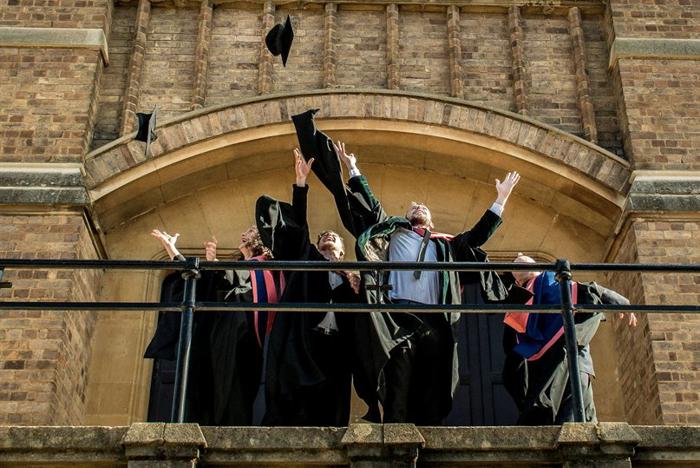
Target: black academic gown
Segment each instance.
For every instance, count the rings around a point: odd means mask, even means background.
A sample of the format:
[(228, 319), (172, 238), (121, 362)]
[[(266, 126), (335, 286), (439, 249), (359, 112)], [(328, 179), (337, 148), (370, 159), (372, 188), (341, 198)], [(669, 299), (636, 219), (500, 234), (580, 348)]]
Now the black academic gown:
[[(338, 334), (326, 335), (315, 329), (326, 313), (289, 312), (277, 314), (270, 336), (266, 373), (266, 398), (267, 410), (264, 425), (327, 426), (343, 426), (348, 425), (351, 382), (352, 348), (352, 317), (346, 313), (337, 313)], [(310, 241), (306, 219), (306, 202), (308, 187), (299, 188), (294, 186), (293, 206), (262, 196), (258, 201), (256, 214), (262, 239), (271, 248), (276, 259), (324, 261), (325, 259)], [(346, 278), (340, 286), (331, 290), (328, 271), (294, 271), (285, 273), (285, 289), (280, 302), (337, 303), (357, 302), (357, 297)]]
[[(356, 344), (363, 370), (354, 381), (359, 396), (367, 402), (369, 409), (366, 420), (378, 421), (377, 401), (385, 399), (386, 387), (384, 368), (394, 348), (411, 337), (421, 325), (421, 320), (408, 320), (415, 315), (406, 314), (370, 313), (357, 320), (356, 329), (357, 342), (366, 338), (368, 342)], [(355, 218), (357, 226), (370, 226), (357, 237), (357, 259), (374, 261), (387, 260), (390, 237), (399, 228), (411, 229), (410, 223), (404, 218), (387, 216), (372, 193), (365, 178), (360, 176), (351, 178), (348, 185), (348, 196), (355, 201), (350, 205), (360, 209)], [(453, 394), (458, 382), (458, 363), (455, 334), (453, 327), (459, 318), (459, 314), (445, 312), (443, 321), (433, 325), (448, 328), (442, 335), (447, 337), (441, 352), (441, 357), (435, 365), (441, 367), (440, 377), (429, 384), (438, 388), (435, 392), (437, 401), (431, 402), (434, 409), (430, 414), (425, 414), (421, 417), (433, 424), (447, 416), (451, 408)], [(501, 223), (501, 218), (488, 209), (473, 228), (453, 237), (439, 236), (431, 238), (436, 246), (437, 259), (442, 262), (463, 261), (487, 261), (486, 255), (480, 248), (491, 236)], [(480, 297), (482, 302), (503, 300), (506, 294), (505, 288), (498, 277), (490, 272), (481, 272), (468, 276), (468, 286)], [(389, 302), (386, 287), (388, 272), (379, 275), (365, 271), (362, 276), (366, 301), (371, 304)], [(461, 291), (460, 274), (443, 270), (440, 274), (440, 304), (461, 304)]]
[[(186, 402), (186, 421), (207, 425), (213, 424), (214, 418), (214, 408), (212, 404), (214, 381), (211, 358), (212, 346), (210, 339), (213, 315), (209, 313), (195, 313), (193, 319), (192, 341)], [(177, 351), (180, 332), (181, 312), (169, 312), (163, 314), (159, 319), (156, 331), (151, 341), (145, 350), (144, 357), (159, 360), (175, 361), (177, 357)], [(183, 301), (184, 281), (179, 274), (172, 274), (167, 277), (163, 283), (161, 291), (161, 302), (179, 302)], [(216, 300), (217, 283), (205, 279), (199, 281), (197, 292), (197, 300), (202, 301)]]
[[(517, 344), (515, 330), (505, 325), (503, 344), (506, 355), (503, 371), (504, 385), (516, 404), (520, 412), (518, 425), (551, 425), (573, 420), (572, 407), (565, 339), (563, 335), (537, 360), (529, 361), (513, 351), (513, 347)], [(595, 375), (590, 350), (590, 343), (604, 317), (603, 313), (576, 313), (574, 317), (577, 339), (579, 368), (585, 385), (583, 389), (584, 411), (587, 422), (596, 422), (596, 414), (590, 379)], [(590, 283), (577, 283), (578, 304), (607, 304), (628, 305), (629, 301), (618, 293), (592, 282)], [(527, 302), (526, 296), (533, 296), (530, 292), (517, 286), (511, 287), (518, 290), (519, 303)]]
[[(208, 337), (211, 351), (209, 357), (212, 376), (211, 381), (212, 388), (211, 395), (212, 414), (211, 425), (226, 426), (248, 426), (253, 424), (253, 406), (258, 390), (262, 371), (263, 359), (262, 349), (257, 341), (251, 312), (211, 312), (211, 324)], [(216, 284), (216, 301), (223, 302), (254, 303), (249, 270), (236, 270), (227, 272), (215, 270), (203, 272), (202, 279)]]

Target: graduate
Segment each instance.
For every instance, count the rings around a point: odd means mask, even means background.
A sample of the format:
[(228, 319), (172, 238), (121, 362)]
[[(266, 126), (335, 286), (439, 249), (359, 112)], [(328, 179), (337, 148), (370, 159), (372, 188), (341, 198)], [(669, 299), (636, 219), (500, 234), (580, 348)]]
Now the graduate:
[[(187, 400), (187, 421), (197, 422), (203, 425), (246, 426), (261, 422), (264, 408), (262, 372), (265, 342), (272, 327), (274, 316), (263, 311), (245, 312), (196, 312), (194, 319), (192, 349)], [(277, 303), (282, 285), (281, 275), (265, 270), (204, 270), (198, 282), (197, 301), (205, 301), (255, 303)], [(161, 320), (145, 357), (163, 357), (167, 359), (175, 359), (179, 329), (180, 314), (167, 314), (168, 320)], [(245, 260), (263, 261), (270, 258), (271, 254), (262, 243), (257, 228), (254, 226), (241, 233), (239, 249)], [(175, 246), (179, 234), (172, 236), (155, 228), (151, 234), (160, 241), (171, 259), (184, 259)], [(207, 261), (216, 261), (217, 242), (215, 238), (204, 244)], [(254, 409), (257, 400), (259, 409)]]
[[(266, 371), (266, 394), (267, 410), (264, 425), (305, 426), (347, 426), (349, 418), (351, 384), (353, 316), (347, 313), (337, 314), (330, 312), (290, 312), (277, 315), (271, 334)], [(296, 148), (294, 152), (296, 177), (291, 205), (264, 196), (259, 199), (256, 206), (256, 217), (263, 240), (271, 249), (276, 259), (282, 260), (343, 261), (345, 254), (344, 240), (335, 231), (325, 231), (318, 235), (316, 246), (311, 242), (307, 220), (307, 177), (314, 162), (313, 158), (306, 162)], [(285, 274), (286, 287), (280, 302), (349, 303), (358, 301), (359, 275), (346, 271), (331, 272), (323, 271), (290, 271)]]
[[(503, 374), (505, 386), (520, 410), (518, 425), (551, 425), (574, 421), (574, 410), (569, 381), (569, 374), (562, 318), (560, 314), (528, 313), (513, 313), (505, 314), (504, 345), (506, 356)], [(591, 382), (595, 375), (590, 350), (590, 343), (604, 317), (603, 313), (575, 313), (574, 318), (577, 338), (579, 367), (584, 406), (585, 422), (597, 422)], [(561, 304), (560, 287), (553, 272), (513, 271), (512, 276), (512, 289), (520, 290), (519, 297), (523, 297), (526, 304)], [(591, 282), (581, 283), (571, 282), (571, 295), (573, 304), (608, 304), (629, 305), (629, 301), (618, 293)], [(520, 253), (514, 261), (518, 263), (535, 263), (533, 259)], [(629, 326), (636, 326), (637, 320), (634, 314), (628, 314)]]
[[(452, 327), (459, 318), (459, 314), (389, 314), (373, 314), (370, 321), (365, 321), (371, 345), (363, 349), (367, 351), (366, 360), (374, 366), (365, 376), (376, 382), (377, 396), (384, 410), (383, 422), (409, 422), (419, 425), (439, 425), (451, 409), (453, 393), (457, 383), (457, 361), (456, 344)], [(453, 236), (432, 232), (433, 226), (430, 209), (422, 204), (412, 203), (404, 217), (381, 217), (357, 238), (357, 259), (373, 261), (485, 261), (486, 255), (478, 248), (488, 240), (501, 223), (501, 215), (509, 196), (519, 179), (518, 173), (509, 173), (503, 182), (496, 181), (497, 199), (471, 230)], [(438, 271), (391, 271), (378, 275), (369, 272), (363, 277), (368, 303), (387, 302), (398, 304), (458, 304), (462, 302), (460, 279), (456, 272)], [(369, 204), (380, 205), (370, 190), (367, 180), (360, 174), (355, 156), (346, 152), (344, 144), (338, 143), (336, 150), (352, 176), (348, 183), (354, 194), (362, 194)], [(483, 297), (492, 296), (499, 299), (491, 289), (481, 289)], [(488, 276), (482, 274), (480, 283), (486, 286)]]

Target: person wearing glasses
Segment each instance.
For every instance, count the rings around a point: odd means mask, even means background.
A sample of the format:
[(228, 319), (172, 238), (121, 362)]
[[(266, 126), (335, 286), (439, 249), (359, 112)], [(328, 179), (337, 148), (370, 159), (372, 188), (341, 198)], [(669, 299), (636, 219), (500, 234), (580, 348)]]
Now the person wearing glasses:
[[(264, 425), (301, 426), (347, 426), (349, 419), (351, 383), (351, 369), (353, 365), (353, 347), (354, 317), (347, 313), (301, 311), (278, 313), (270, 337), (270, 345), (265, 373), (266, 379), (267, 410), (264, 420)], [(331, 229), (318, 234), (316, 245), (311, 242), (307, 220), (307, 203), (308, 187), (306, 181), (314, 160), (305, 161), (295, 148), (294, 153), (296, 182), (293, 186), (292, 205), (264, 196), (259, 198), (256, 207), (256, 218), (263, 240), (277, 260), (343, 261), (345, 254), (344, 239)], [(359, 300), (359, 276), (351, 271), (285, 271), (285, 290), (280, 299), (280, 303), (353, 303)]]

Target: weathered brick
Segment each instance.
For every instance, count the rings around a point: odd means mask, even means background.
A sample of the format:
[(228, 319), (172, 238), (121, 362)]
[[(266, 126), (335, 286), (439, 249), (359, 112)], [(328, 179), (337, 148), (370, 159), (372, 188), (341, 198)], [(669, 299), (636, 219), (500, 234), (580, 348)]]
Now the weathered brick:
[[(0, 336), (0, 379), (11, 392), (0, 392), (0, 409), (7, 402), (28, 402), (27, 405), (16, 405), (0, 412), (0, 422), (16, 424), (80, 424), (84, 416), (85, 393), (87, 378), (86, 371), (91, 349), (89, 341), (94, 325), (95, 315), (89, 312), (61, 312), (17, 311), (13, 314), (3, 314), (0, 325), (4, 332)], [(16, 232), (20, 237), (10, 246), (0, 249), (0, 257), (7, 258), (13, 254), (31, 252), (33, 258), (48, 257), (53, 258), (95, 258), (96, 252), (81, 215), (77, 213), (73, 215), (2, 216), (2, 225), (17, 226)], [(13, 283), (14, 288), (0, 290), (0, 295), (6, 300), (11, 300), (76, 301), (95, 301), (101, 276), (100, 270), (67, 270), (64, 280), (59, 278), (56, 270), (35, 271), (28, 277), (25, 270), (7, 270), (5, 278)]]

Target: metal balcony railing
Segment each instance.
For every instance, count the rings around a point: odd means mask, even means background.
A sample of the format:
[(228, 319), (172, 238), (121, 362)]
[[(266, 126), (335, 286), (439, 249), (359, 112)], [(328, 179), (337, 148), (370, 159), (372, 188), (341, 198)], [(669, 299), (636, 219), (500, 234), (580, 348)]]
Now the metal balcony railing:
[[(700, 264), (623, 264), (589, 263), (571, 264), (566, 260), (559, 259), (553, 263), (389, 262), (259, 261), (202, 261), (194, 256), (182, 261), (14, 259), (0, 259), (0, 281), (3, 269), (67, 269), (180, 270), (185, 283), (183, 301), (179, 303), (143, 302), (60, 302), (38, 301), (0, 301), (0, 310), (105, 311), (182, 311), (175, 377), (175, 391), (171, 416), (171, 422), (184, 422), (185, 407), (194, 310), (227, 312), (256, 310), (283, 312), (393, 312), (438, 313), (450, 312), (471, 313), (535, 312), (546, 313), (561, 313), (563, 318), (571, 391), (574, 401), (575, 422), (584, 422), (584, 407), (580, 381), (570, 284), (573, 271), (660, 273), (700, 273)], [(506, 304), (453, 305), (388, 304), (286, 303), (273, 304), (210, 302), (196, 302), (196, 284), (202, 270), (232, 270), (318, 271), (355, 270), (378, 273), (389, 270), (484, 271), (555, 271), (561, 289), (561, 304), (530, 306)], [(576, 310), (583, 312), (667, 313), (700, 313), (700, 305), (576, 305)], [(12, 287), (8, 282), (2, 282), (0, 287)]]

